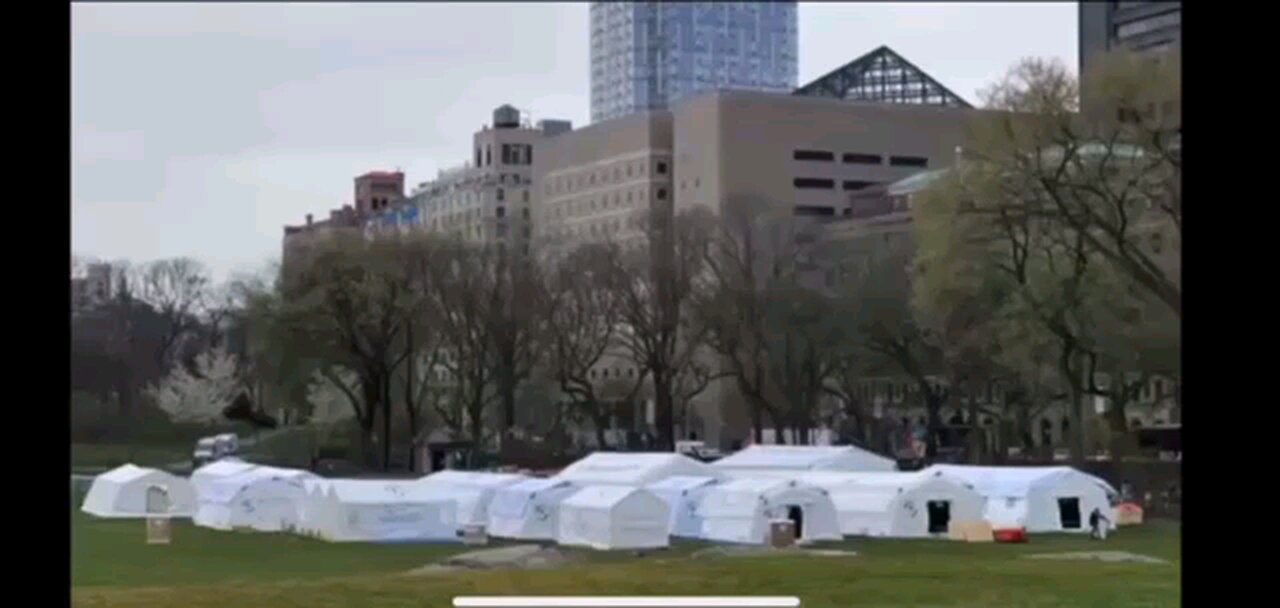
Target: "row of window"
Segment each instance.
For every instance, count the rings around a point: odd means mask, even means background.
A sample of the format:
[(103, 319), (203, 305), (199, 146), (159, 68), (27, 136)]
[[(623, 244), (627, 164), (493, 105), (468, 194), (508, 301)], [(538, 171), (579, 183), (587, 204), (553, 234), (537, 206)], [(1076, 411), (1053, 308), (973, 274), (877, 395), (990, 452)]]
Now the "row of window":
[[(555, 217), (571, 217), (585, 215), (598, 210), (606, 210), (611, 208), (632, 207), (646, 202), (648, 189), (644, 188), (638, 188), (633, 191), (607, 193), (596, 199), (570, 201), (549, 205), (549, 214)], [(656, 200), (667, 200), (668, 192), (664, 186), (653, 189), (653, 195)]]
[(569, 225), (549, 226), (542, 229), (540, 233), (544, 236), (551, 237), (601, 237), (644, 228), (646, 222), (643, 210), (627, 214), (615, 215), (589, 222), (578, 223)]
[[(831, 190), (835, 188), (835, 180), (824, 178), (795, 178), (793, 181), (793, 186), (798, 189), (814, 189)], [(876, 184), (876, 182), (861, 180), (843, 180), (841, 186), (844, 191), (856, 191), (861, 190)]]
[[(626, 179), (646, 176), (648, 162), (644, 160), (626, 162), (624, 166), (594, 170), (574, 176), (561, 176), (550, 180), (544, 186), (544, 193), (548, 195), (571, 192), (575, 190), (593, 187), (598, 184), (619, 183)], [(666, 161), (659, 160), (653, 163), (653, 174), (658, 175), (667, 175), (670, 167)]]
[[(880, 165), (884, 163), (884, 155), (864, 153), (842, 153), (841, 159), (844, 164)], [(835, 154), (829, 151), (815, 150), (793, 150), (793, 160), (806, 161), (834, 162)], [(912, 167), (919, 167), (923, 168), (928, 166), (928, 159), (924, 157), (908, 156), (889, 156), (889, 166)]]
[(1115, 36), (1122, 40), (1146, 33), (1179, 26), (1181, 22), (1181, 9), (1171, 12), (1163, 13), (1158, 15), (1120, 24), (1115, 27)]

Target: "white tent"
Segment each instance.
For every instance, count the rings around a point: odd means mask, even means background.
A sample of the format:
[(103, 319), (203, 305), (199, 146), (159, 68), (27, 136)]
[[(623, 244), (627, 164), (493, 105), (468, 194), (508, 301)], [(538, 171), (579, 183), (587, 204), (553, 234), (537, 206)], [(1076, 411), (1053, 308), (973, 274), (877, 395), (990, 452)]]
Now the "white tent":
[(198, 506), (193, 522), (197, 525), (221, 530), (248, 529), (265, 532), (277, 532), (295, 529), (299, 524), (305, 496), (304, 481), (318, 479), (315, 475), (305, 471), (261, 466), (249, 469), (205, 484), (205, 489), (199, 496)]
[(916, 473), (826, 473), (802, 473), (797, 479), (827, 490), (836, 509), (841, 533), (847, 536), (852, 535), (913, 538), (947, 535), (949, 521), (970, 521), (982, 519), (985, 499), (967, 485), (937, 474)]
[(666, 502), (653, 493), (644, 489), (617, 485), (586, 486), (562, 501), (559, 508), (557, 542), (564, 545), (584, 546), (602, 550), (659, 548), (668, 546), (670, 511)]
[(495, 488), (510, 485), (528, 478), (520, 474), (476, 471), (442, 470), (417, 479), (415, 483), (420, 484), (445, 484), (478, 487), (491, 487)]
[(698, 505), (708, 490), (719, 481), (713, 477), (673, 476), (646, 486), (646, 488), (667, 502), (670, 511), (669, 534), (676, 537), (697, 538), (701, 535), (702, 521), (697, 512)]
[(257, 467), (257, 465), (234, 458), (226, 458), (207, 464), (194, 470), (190, 477), (190, 481), (198, 499), (215, 481), (243, 473)]
[(706, 493), (698, 507), (697, 515), (703, 520), (701, 537), (707, 540), (740, 543), (762, 544), (768, 542), (769, 522), (775, 519), (790, 519), (796, 523), (799, 538), (804, 541), (837, 540), (841, 538), (836, 512), (833, 503), (825, 490), (799, 481), (774, 478), (741, 478), (712, 486)]
[(425, 542), (456, 541), (454, 503), (446, 499), (433, 498), (422, 492), (414, 492), (411, 483), (377, 480), (332, 480), (327, 483), (312, 486), (313, 491), (323, 489), (323, 499), (311, 501), (306, 509), (308, 529), (314, 529), (317, 536), (326, 540), (338, 542), (360, 541), (373, 542)]
[(560, 502), (576, 491), (578, 486), (564, 480), (531, 478), (497, 490), (489, 506), (487, 531), (490, 535), (505, 538), (532, 540), (554, 540), (558, 530), (558, 509)]
[(458, 530), (470, 525), (487, 525), (488, 515), (488, 507), (496, 491), (501, 488), (512, 485), (526, 479), (524, 475), (500, 473), (452, 471), (448, 470), (428, 475), (414, 482), (415, 491), (425, 492), (430, 496), (454, 501), (456, 505), (455, 511), (457, 519), (454, 524)]
[(621, 485), (639, 487), (673, 476), (720, 477), (724, 475), (706, 464), (674, 452), (594, 452), (563, 469), (555, 478), (581, 485)]
[(992, 467), (953, 465), (935, 465), (924, 470), (968, 484), (986, 499), (985, 518), (995, 527), (1022, 527), (1031, 532), (1087, 532), (1089, 515), (1096, 508), (1106, 516), (1111, 509), (1104, 484), (1097, 478), (1068, 467)]
[(762, 471), (807, 471), (888, 472), (896, 470), (896, 462), (891, 459), (854, 446), (802, 446), (780, 445), (752, 445), (712, 463), (711, 467), (732, 475), (749, 476)]
[(330, 481), (322, 478), (303, 479), (303, 495), (298, 504), (298, 523), (295, 527), (295, 532), (308, 536), (319, 536), (323, 531), (322, 518), (324, 514)]
[(188, 480), (157, 469), (139, 467), (127, 464), (95, 477), (82, 504), (82, 511), (91, 515), (106, 518), (136, 518), (145, 517), (150, 513), (163, 512), (175, 517), (191, 517), (195, 509), (195, 494)]

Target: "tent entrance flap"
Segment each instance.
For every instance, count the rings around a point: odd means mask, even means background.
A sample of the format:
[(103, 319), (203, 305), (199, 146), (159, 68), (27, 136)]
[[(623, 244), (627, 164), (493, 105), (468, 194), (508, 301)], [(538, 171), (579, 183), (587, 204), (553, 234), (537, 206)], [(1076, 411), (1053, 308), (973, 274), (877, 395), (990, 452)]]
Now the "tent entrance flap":
[(1077, 497), (1063, 497), (1057, 499), (1061, 523), (1063, 529), (1074, 530), (1081, 528), (1082, 522), (1080, 507), (1080, 499)]
[(950, 510), (951, 505), (949, 500), (927, 500), (928, 533), (933, 534), (940, 534), (948, 532), (951, 517)]
[(803, 538), (803, 509), (799, 506), (795, 505), (787, 506), (787, 517), (794, 525), (794, 529), (795, 539)]

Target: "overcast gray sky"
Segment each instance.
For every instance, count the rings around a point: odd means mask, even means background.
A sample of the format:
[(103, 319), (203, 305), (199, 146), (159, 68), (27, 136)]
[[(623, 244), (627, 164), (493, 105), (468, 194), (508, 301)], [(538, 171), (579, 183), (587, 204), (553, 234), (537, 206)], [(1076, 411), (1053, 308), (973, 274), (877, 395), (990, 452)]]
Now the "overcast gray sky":
[[(72, 13), (72, 249), (77, 254), (138, 261), (184, 255), (204, 260), (219, 275), (258, 268), (279, 255), (282, 225), (300, 223), (308, 211), (319, 217), (352, 198), (352, 177), (370, 169), (404, 169), (411, 184), (432, 178), (438, 168), (456, 166), (467, 158), (471, 135), (499, 104), (510, 103), (538, 118), (566, 118), (581, 126), (589, 116), (587, 3), (510, 4), (135, 4), (75, 4)], [(801, 85), (884, 43), (888, 45), (968, 99), (1023, 56), (1057, 57), (1074, 67), (1077, 50), (1076, 3), (970, 3), (801, 3), (799, 13)]]

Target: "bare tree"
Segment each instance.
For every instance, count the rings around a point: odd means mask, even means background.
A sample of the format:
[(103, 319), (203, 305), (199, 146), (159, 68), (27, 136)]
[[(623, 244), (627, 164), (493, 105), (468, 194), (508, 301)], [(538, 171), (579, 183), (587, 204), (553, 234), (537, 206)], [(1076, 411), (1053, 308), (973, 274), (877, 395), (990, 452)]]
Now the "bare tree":
[(151, 262), (138, 269), (137, 282), (139, 289), (139, 298), (153, 307), (166, 322), (167, 328), (155, 352), (157, 364), (166, 368), (175, 350), (184, 340), (198, 331), (201, 326), (199, 315), (206, 301), (210, 282), (208, 272), (200, 262), (189, 258), (173, 258)]
[(706, 343), (728, 364), (726, 374), (733, 377), (739, 392), (747, 401), (757, 442), (761, 441), (764, 414), (772, 420), (781, 441), (785, 441), (784, 429), (791, 427), (798, 441), (807, 442), (819, 403), (825, 395), (840, 327), (832, 322), (832, 309), (826, 296), (811, 285), (813, 225), (799, 221), (765, 201), (738, 199), (729, 201), (705, 263), (707, 285), (700, 293), (699, 311), (707, 330)]
[[(547, 272), (549, 301), (546, 357), (550, 374), (556, 380), (559, 390), (581, 414), (590, 419), (595, 430), (598, 446), (603, 449), (608, 447), (605, 431), (609, 426), (610, 415), (592, 373), (612, 349), (617, 349), (621, 319), (621, 308), (607, 281), (613, 259), (620, 254), (616, 246), (605, 244), (587, 244), (550, 263), (555, 265)], [(637, 390), (644, 374), (633, 383)]]
[(651, 213), (648, 233), (639, 246), (619, 256), (608, 273), (608, 283), (619, 308), (623, 326), (619, 342), (624, 352), (648, 374), (654, 394), (658, 449), (672, 449), (674, 445), (675, 380), (680, 370), (695, 360), (702, 342), (702, 331), (689, 311), (708, 245), (712, 218), (707, 210), (699, 208), (675, 216), (659, 205)]
[[(393, 239), (366, 241), (361, 235), (338, 233), (309, 253), (307, 259), (283, 278), (282, 295), (276, 306), (259, 308), (278, 329), (274, 332), (285, 352), (281, 356), (308, 360), (347, 397), (361, 429), (364, 451), (368, 462), (380, 461), (385, 469), (390, 464), (392, 381), (394, 372), (407, 358), (404, 309), (413, 295), (400, 256), (402, 244)], [(382, 458), (375, 455), (375, 420), (382, 420)]]
[(975, 127), (965, 154), (1007, 175), (1006, 188), (1010, 190), (998, 206), (987, 205), (973, 212), (1029, 214), (1055, 232), (1069, 232), (1081, 240), (1083, 248), (1151, 294), (1181, 317), (1180, 255), (1181, 217), (1180, 57), (1177, 53), (1137, 55), (1117, 52), (1097, 63), (1094, 71), (1087, 75), (1091, 105), (1079, 108), (1079, 84), (1062, 62), (1027, 59), (1014, 66), (1005, 78), (983, 93), (988, 107), (1010, 111), (987, 114)]

